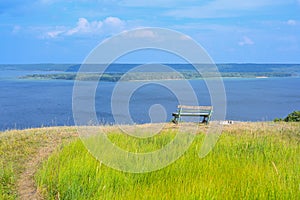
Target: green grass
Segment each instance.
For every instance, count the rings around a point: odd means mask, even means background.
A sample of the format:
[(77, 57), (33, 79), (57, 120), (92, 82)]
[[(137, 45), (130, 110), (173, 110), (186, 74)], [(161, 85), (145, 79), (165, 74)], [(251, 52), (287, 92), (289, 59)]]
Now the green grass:
[[(217, 144), (207, 157), (200, 159), (198, 156), (204, 136), (202, 133), (198, 135), (189, 150), (176, 162), (158, 171), (141, 174), (126, 173), (114, 170), (100, 163), (91, 156), (79, 139), (71, 143), (66, 144), (46, 161), (36, 175), (36, 180), (40, 190), (47, 199), (300, 199), (300, 125), (296, 123), (243, 123), (226, 127)], [(110, 139), (117, 145), (127, 150), (134, 152), (138, 151), (145, 152), (157, 149), (164, 145), (174, 137), (174, 131), (167, 130), (157, 136), (147, 139), (136, 139), (113, 131), (109, 135)]]
[(21, 131), (15, 130), (0, 133), (0, 199), (18, 199), (17, 185), (17, 181), (24, 170), (26, 164), (30, 158), (36, 154), (39, 148), (40, 148), (48, 142), (52, 140), (63, 139), (63, 138), (67, 139), (75, 130), (74, 128), (42, 128), (38, 129), (30, 129)]

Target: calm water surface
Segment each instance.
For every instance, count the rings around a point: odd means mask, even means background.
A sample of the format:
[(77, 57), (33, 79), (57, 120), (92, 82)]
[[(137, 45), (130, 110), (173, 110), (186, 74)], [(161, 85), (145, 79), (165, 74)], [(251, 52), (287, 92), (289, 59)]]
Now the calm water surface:
[[(74, 125), (72, 110), (72, 99), (73, 81), (55, 80), (44, 81), (38, 80), (22, 80), (15, 78), (27, 74), (33, 74), (33, 71), (8, 71), (0, 71), (0, 130), (13, 129), (15, 128), (20, 129), (32, 127), (63, 125)], [(289, 113), (295, 110), (300, 110), (300, 78), (272, 78), (260, 79), (254, 78), (250, 79), (244, 78), (225, 78), (224, 81), (227, 98), (227, 114), (226, 119), (230, 120), (251, 121), (267, 121), (272, 120), (276, 117), (284, 117)], [(170, 91), (164, 87), (154, 84), (147, 84), (134, 92), (130, 99), (129, 108), (131, 116), (135, 123), (146, 123), (151, 121), (148, 112), (151, 106), (155, 104), (160, 104), (165, 108), (168, 122), (171, 118), (171, 113), (176, 110), (178, 102), (175, 95)], [(111, 95), (116, 83), (109, 82), (102, 82), (98, 87), (96, 94), (96, 103), (95, 107), (97, 112), (98, 120), (104, 123), (113, 123), (114, 121), (111, 112)], [(197, 94), (200, 104), (210, 104), (210, 98), (203, 80), (191, 80), (190, 82)], [(180, 81), (172, 81), (172, 84), (181, 84)], [(35, 73), (48, 73), (50, 72), (36, 72)]]

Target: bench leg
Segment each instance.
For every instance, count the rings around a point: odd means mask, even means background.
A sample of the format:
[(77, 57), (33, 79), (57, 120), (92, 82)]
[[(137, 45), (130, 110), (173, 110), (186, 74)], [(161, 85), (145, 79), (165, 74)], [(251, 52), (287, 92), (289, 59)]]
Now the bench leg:
[(207, 121), (207, 125), (211, 119), (211, 113), (208, 117)]
[(175, 115), (172, 121), (173, 123), (178, 124), (181, 120), (181, 116), (179, 115), (176, 116)]
[(207, 117), (203, 117), (202, 123), (208, 124), (208, 118)]
[(178, 117), (174, 116), (174, 118), (172, 120), (173, 123), (178, 124)]
[(176, 118), (172, 119), (172, 121), (173, 123), (178, 124), (178, 122)]

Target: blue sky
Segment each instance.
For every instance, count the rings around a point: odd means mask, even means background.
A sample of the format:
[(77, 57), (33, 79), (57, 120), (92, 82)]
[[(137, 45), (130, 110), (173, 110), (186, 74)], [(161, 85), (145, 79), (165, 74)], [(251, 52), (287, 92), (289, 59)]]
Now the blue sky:
[(0, 63), (81, 63), (91, 50), (104, 39), (126, 30), (143, 27), (158, 27), (172, 29), (187, 34), (203, 46), (215, 62), (262, 63), (300, 63), (300, 0), (75, 0), (0, 0), (0, 36), (1, 40), (0, 51)]

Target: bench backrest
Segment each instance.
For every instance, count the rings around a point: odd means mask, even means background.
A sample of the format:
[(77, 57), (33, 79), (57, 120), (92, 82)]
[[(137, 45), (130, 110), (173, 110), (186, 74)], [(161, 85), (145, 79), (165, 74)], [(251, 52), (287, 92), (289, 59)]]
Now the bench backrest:
[(178, 105), (178, 107), (177, 107), (179, 112), (197, 113), (198, 112), (208, 112), (208, 113), (212, 112), (213, 108), (212, 106), (190, 106), (182, 105)]

